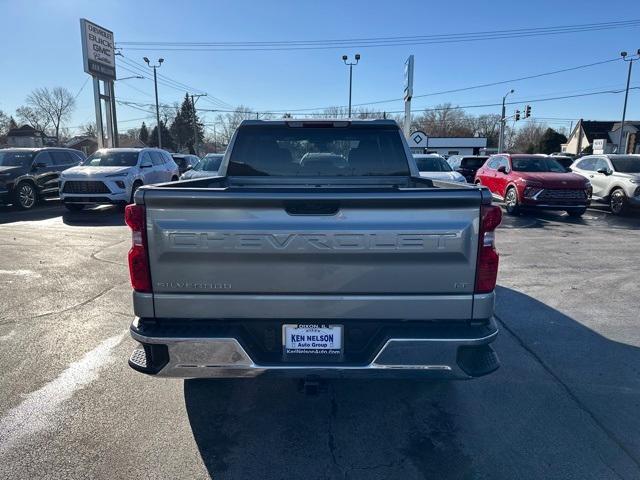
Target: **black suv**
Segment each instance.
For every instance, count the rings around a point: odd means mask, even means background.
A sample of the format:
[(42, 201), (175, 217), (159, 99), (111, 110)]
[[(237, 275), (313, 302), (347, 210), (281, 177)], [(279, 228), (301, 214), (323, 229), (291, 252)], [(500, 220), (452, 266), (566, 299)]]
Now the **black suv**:
[(461, 155), (454, 155), (449, 157), (448, 161), (450, 165), (454, 170), (463, 175), (468, 183), (474, 183), (475, 174), (485, 162), (489, 156), (469, 155), (465, 156)]
[(58, 148), (9, 148), (0, 150), (0, 204), (11, 204), (22, 209), (32, 209), (40, 199), (48, 197), (57, 197), (59, 190), (59, 175), (63, 170), (77, 165), (85, 159), (83, 152), (74, 149)]

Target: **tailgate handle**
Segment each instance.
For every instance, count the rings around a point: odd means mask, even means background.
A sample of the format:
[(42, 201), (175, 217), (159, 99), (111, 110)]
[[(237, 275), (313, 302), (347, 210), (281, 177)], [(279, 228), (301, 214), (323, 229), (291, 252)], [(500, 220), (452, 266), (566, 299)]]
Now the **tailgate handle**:
[(303, 202), (287, 202), (284, 206), (286, 212), (290, 215), (335, 215), (339, 210), (339, 202), (311, 202), (305, 201)]

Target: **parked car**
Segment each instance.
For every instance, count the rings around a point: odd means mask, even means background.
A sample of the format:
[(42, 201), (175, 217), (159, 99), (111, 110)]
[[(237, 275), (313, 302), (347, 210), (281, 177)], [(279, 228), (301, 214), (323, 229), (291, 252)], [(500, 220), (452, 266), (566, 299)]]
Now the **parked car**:
[(491, 156), (488, 160), (477, 172), (475, 182), (487, 187), (495, 197), (504, 201), (506, 210), (510, 214), (517, 214), (523, 209), (536, 208), (534, 209), (564, 210), (571, 216), (580, 216), (584, 214), (589, 204), (591, 195), (591, 186), (588, 180), (577, 174), (568, 172), (554, 157), (543, 155), (515, 154), (501, 154)]
[(0, 204), (11, 204), (22, 209), (32, 209), (41, 199), (59, 196), (59, 176), (62, 171), (79, 164), (85, 159), (84, 153), (78, 150), (61, 148), (10, 148), (8, 149), (0, 149)]
[(178, 180), (178, 167), (169, 153), (161, 149), (149, 148), (113, 148), (99, 150), (86, 159), (82, 164), (64, 171), (61, 176), (60, 198), (69, 210), (82, 210), (86, 205), (99, 204), (118, 204), (122, 205), (133, 202), (134, 192), (142, 185), (161, 183)]
[(588, 179), (593, 187), (593, 199), (598, 202), (608, 203), (613, 214), (619, 215), (626, 212), (631, 207), (640, 207), (640, 155), (605, 154), (607, 155), (590, 155), (582, 157), (573, 163), (571, 167), (572, 171)]
[[(501, 219), (501, 209), (492, 204), (488, 190), (469, 184), (434, 182), (420, 176), (398, 124), (393, 120), (245, 121), (236, 130), (217, 177), (191, 180), (187, 189), (182, 182), (142, 187), (145, 195), (136, 195), (135, 204), (126, 206), (125, 221), (132, 230), (133, 245), (128, 255), (135, 317), (129, 330), (137, 344), (128, 362), (137, 371), (160, 377), (253, 377), (269, 373), (296, 376), (365, 376), (379, 378), (395, 375), (445, 379), (468, 378), (489, 374), (500, 366), (491, 344), (498, 332), (493, 314), (499, 258), (494, 246), (494, 232)], [(341, 170), (300, 166), (306, 153), (326, 153), (328, 157), (342, 157), (349, 165)]]
[(180, 180), (186, 180), (190, 179), (217, 176), (224, 154), (207, 154), (203, 159), (198, 162), (195, 166), (189, 169), (181, 175)]
[(179, 174), (181, 175), (191, 168), (192, 168), (201, 160), (198, 156), (190, 154), (177, 154), (175, 153), (171, 155), (174, 161), (177, 165), (179, 170)]
[(468, 183), (474, 183), (475, 175), (477, 171), (486, 161), (489, 157), (488, 156), (472, 155), (465, 156), (461, 155), (454, 155), (448, 158), (448, 162), (453, 169), (462, 175)]
[(444, 158), (440, 155), (436, 154), (414, 154), (413, 156), (421, 176), (435, 180), (455, 182), (466, 182), (465, 178), (460, 174), (454, 171)]

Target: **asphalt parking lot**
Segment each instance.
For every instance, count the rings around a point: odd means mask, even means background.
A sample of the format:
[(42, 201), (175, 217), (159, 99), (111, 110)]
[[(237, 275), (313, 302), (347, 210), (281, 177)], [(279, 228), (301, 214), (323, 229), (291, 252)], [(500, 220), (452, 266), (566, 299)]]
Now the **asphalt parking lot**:
[(125, 257), (131, 240), (120, 211), (110, 208), (68, 214), (56, 201), (26, 213), (0, 206), (0, 465), (0, 478), (197, 478), (414, 479), (547, 479), (640, 479), (640, 284), (636, 264), (640, 250), (640, 216), (617, 218), (602, 209), (590, 209), (581, 220), (550, 212), (505, 219), (497, 237), (501, 258), (497, 311), (501, 333), (495, 345), (503, 367), (490, 376), (466, 382), (446, 383), (403, 381), (333, 381), (317, 396), (303, 395), (292, 380), (263, 378), (254, 380), (190, 381), (148, 378), (131, 370), (126, 362), (134, 343), (127, 334), (132, 310)]

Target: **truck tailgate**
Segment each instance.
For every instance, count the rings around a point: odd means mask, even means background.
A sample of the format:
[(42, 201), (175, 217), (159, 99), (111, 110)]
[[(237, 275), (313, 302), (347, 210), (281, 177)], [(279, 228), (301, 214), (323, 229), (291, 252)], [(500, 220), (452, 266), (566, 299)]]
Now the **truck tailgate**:
[(155, 317), (193, 318), (337, 318), (471, 319), (475, 276), (481, 194), (478, 189), (410, 189), (385, 192), (264, 192), (184, 189), (149, 189), (144, 192)]

